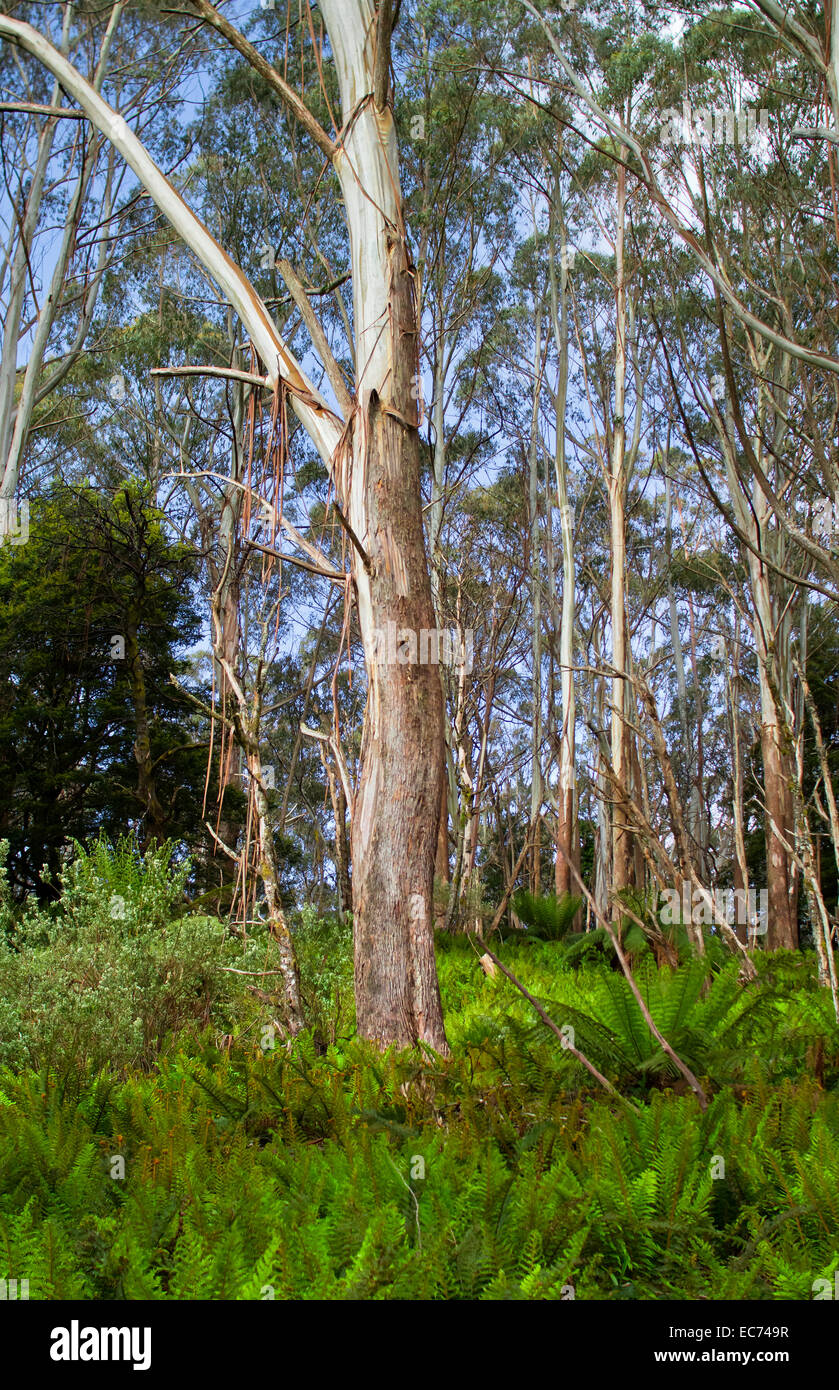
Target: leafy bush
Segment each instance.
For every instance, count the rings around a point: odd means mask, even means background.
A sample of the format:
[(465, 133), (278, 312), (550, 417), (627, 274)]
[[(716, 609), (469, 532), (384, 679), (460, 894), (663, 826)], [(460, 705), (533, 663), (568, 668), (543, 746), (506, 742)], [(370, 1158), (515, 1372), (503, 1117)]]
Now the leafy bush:
[[(183, 887), (190, 867), (171, 865), (171, 846), (159, 847), (141, 858), (130, 840), (111, 848), (101, 841), (88, 852), (80, 847), (62, 877), (60, 901), (48, 910), (29, 905), (7, 929), (0, 943), (0, 1061), (13, 1066), (103, 1068), (149, 1067), (173, 1040), (210, 1028), (221, 1034), (251, 1027), (266, 1012), (230, 967), (257, 972), (274, 964), (268, 937), (253, 936), (243, 947), (218, 920), (198, 915), (182, 916)], [(0, 905), (6, 888), (0, 868)]]
[(339, 1039), (351, 1036), (355, 1028), (355, 1009), (353, 987), (353, 951), (351, 918), (342, 922), (336, 917), (319, 918), (312, 905), (305, 905), (291, 927), (301, 975), (301, 995), (305, 1017), (320, 1041), (333, 1044)]

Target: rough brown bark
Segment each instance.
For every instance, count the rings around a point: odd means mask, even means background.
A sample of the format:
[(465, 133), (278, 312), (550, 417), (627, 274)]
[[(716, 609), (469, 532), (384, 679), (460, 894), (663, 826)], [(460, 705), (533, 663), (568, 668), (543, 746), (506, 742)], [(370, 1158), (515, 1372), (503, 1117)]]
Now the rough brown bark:
[(797, 949), (799, 940), (797, 917), (797, 880), (792, 857), (783, 843), (792, 844), (794, 839), (794, 807), (791, 783), (794, 772), (788, 755), (782, 746), (782, 732), (777, 722), (770, 720), (763, 723), (761, 729), (766, 813), (765, 828), (768, 902), (768, 924), (767, 945), (769, 949)]
[(575, 798), (573, 788), (559, 789), (556, 835), (555, 840), (557, 846), (555, 864), (555, 892), (558, 897), (572, 892), (572, 884), (570, 859), (577, 864), (579, 852), (577, 836)]
[[(337, 491), (359, 544), (353, 547), (353, 573), (368, 676), (368, 698), (359, 777), (352, 814), (352, 846), (356, 1006), (359, 1034), (383, 1045), (406, 1046), (421, 1042), (447, 1052), (434, 950), (433, 878), (444, 762), (443, 694), (436, 666), (417, 660), (415, 648), (423, 631), (436, 630), (423, 530), (418, 405), (414, 388), (419, 370), (415, 275), (408, 250), (399, 182), (398, 144), (390, 102), (390, 21), (367, 0), (320, 0), (341, 89), (343, 136), (331, 156), (343, 196), (352, 251), (356, 402), (350, 426), (332, 461)], [(383, 660), (378, 639), (393, 625), (410, 639), (406, 660)]]
[[(436, 971), (431, 905), (444, 766), (442, 691), (437, 669), (431, 663), (374, 661), (369, 666), (370, 684), (362, 754), (362, 770), (352, 827), (356, 1010), (359, 1034), (380, 1043), (409, 1046), (421, 1040), (441, 1052), (448, 1051)], [(384, 402), (371, 391), (367, 413), (367, 552), (370, 558), (369, 595), (373, 627), (385, 633), (389, 622), (416, 636), (435, 627), (421, 516), (419, 437), (415, 403), (410, 397), (411, 359), (403, 351), (404, 365), (395, 359), (391, 394)], [(392, 247), (392, 304), (395, 340), (416, 333), (409, 268), (404, 246), (399, 241)]]

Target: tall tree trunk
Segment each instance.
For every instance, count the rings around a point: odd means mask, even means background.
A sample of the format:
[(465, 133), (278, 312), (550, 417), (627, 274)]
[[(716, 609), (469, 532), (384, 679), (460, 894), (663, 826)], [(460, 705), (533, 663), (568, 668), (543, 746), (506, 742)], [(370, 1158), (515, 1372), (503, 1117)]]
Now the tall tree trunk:
[[(551, 219), (550, 246), (551, 302), (554, 334), (558, 359), (557, 383), (554, 399), (555, 431), (555, 474), (562, 543), (562, 598), (559, 641), (561, 726), (559, 745), (555, 878), (556, 896), (570, 893), (574, 886), (571, 865), (579, 868), (578, 798), (575, 759), (576, 721), (575, 684), (573, 667), (576, 582), (574, 547), (574, 519), (569, 499), (565, 431), (569, 362), (568, 284), (569, 261), (564, 220), (558, 207), (558, 216)], [(559, 274), (556, 259), (556, 230), (560, 236)], [(557, 203), (561, 194), (557, 186)]]
[[(35, 29), (0, 14), (0, 35), (20, 44), (44, 63), (126, 159), (165, 216), (209, 270), (246, 327), (273, 386), (285, 381), (295, 409), (332, 475), (339, 504), (353, 535), (353, 576), (368, 677), (368, 704), (352, 823), (356, 1003), (359, 1033), (384, 1045), (423, 1042), (447, 1051), (435, 962), (432, 915), (433, 873), (443, 769), (443, 710), (439, 673), (432, 664), (383, 664), (379, 636), (390, 622), (418, 637), (433, 626), (433, 610), (422, 523), (417, 405), (413, 388), (418, 369), (418, 319), (413, 272), (402, 213), (397, 144), (389, 89), (392, 0), (320, 0), (341, 92), (342, 133), (336, 144), (279, 74), (207, 0), (192, 0), (192, 8), (252, 64), (328, 157), (341, 185), (349, 234), (353, 277), (356, 399), (343, 422), (309, 380), (278, 333), (273, 318), (252, 285), (175, 190), (126, 123)], [(314, 324), (325, 366), (334, 378), (336, 366)]]
[[(740, 652), (740, 615), (735, 609), (735, 622), (730, 662), (727, 653), (724, 657), (726, 681), (731, 718), (733, 824), (735, 859), (733, 872), (735, 893), (738, 889), (746, 895), (738, 901), (748, 902), (749, 878), (745, 839), (743, 756), (739, 706)], [(748, 943), (747, 925), (738, 921), (741, 914), (737, 913), (734, 930), (743, 943)]]
[[(597, 910), (601, 916), (607, 913), (612, 884), (612, 826), (614, 811), (611, 798), (611, 786), (608, 774), (605, 722), (606, 718), (606, 701), (605, 678), (596, 672), (593, 677), (592, 701), (593, 707), (589, 723), (594, 725), (593, 742), (593, 759), (596, 770), (595, 798), (597, 813), (594, 898)], [(593, 631), (595, 665), (598, 669), (602, 664), (601, 646), (596, 627)]]
[(665, 552), (664, 563), (666, 568), (670, 634), (676, 681), (676, 701), (682, 742), (684, 762), (684, 782), (688, 789), (688, 827), (694, 841), (697, 833), (697, 814), (693, 792), (694, 786), (693, 763), (688, 716), (687, 693), (684, 654), (680, 630), (678, 608), (672, 578), (672, 492), (668, 449), (665, 467)]
[[(240, 737), (246, 748), (247, 763), (253, 798), (259, 860), (259, 873), (263, 886), (268, 925), (277, 947), (277, 958), (283, 982), (287, 1025), (290, 1033), (295, 1034), (300, 1031), (304, 1021), (300, 1001), (300, 980), (294, 947), (282, 904), (278, 864), (274, 844), (272, 820), (267, 796), (257, 735), (253, 733), (251, 724), (243, 717), (237, 724)], [(254, 718), (258, 729), (259, 713)]]
[[(773, 544), (769, 502), (756, 479), (750, 483), (740, 475), (734, 439), (734, 425), (731, 402), (727, 399), (724, 429), (717, 430), (725, 452), (729, 491), (739, 524), (752, 542), (746, 554), (754, 612), (753, 626), (759, 678), (761, 718), (760, 737), (764, 775), (765, 827), (769, 949), (798, 948), (797, 901), (797, 873), (794, 860), (795, 801), (792, 789), (795, 772), (790, 737), (782, 711), (791, 709), (788, 648), (791, 638), (789, 607), (783, 592), (777, 597), (773, 591), (773, 578), (762, 557)], [(763, 467), (760, 437), (754, 443), (756, 467)], [(773, 452), (779, 457), (783, 438), (776, 429)], [(770, 558), (783, 565), (784, 556), (776, 550)], [(770, 373), (768, 359), (762, 360), (762, 374)], [(759, 422), (764, 423), (763, 411), (758, 411)]]
[(761, 679), (761, 747), (763, 760), (766, 819), (765, 826), (769, 928), (767, 942), (769, 949), (796, 949), (798, 945), (797, 902), (797, 885), (792, 856), (787, 847), (794, 840), (794, 799), (790, 783), (794, 773), (787, 735), (778, 715), (769, 682), (764, 674)]
[(435, 874), (440, 883), (446, 885), (450, 883), (449, 832), (449, 811), (448, 778), (444, 777), (441, 793), (437, 843), (435, 855)]
[[(268, 669), (265, 656), (275, 613), (262, 614), (260, 644), (250, 703), (246, 691), (244, 677), (240, 680), (224, 655), (223, 596), (220, 585), (213, 593), (211, 607), (214, 658), (222, 669), (230, 695), (231, 712), (223, 718), (232, 726), (236, 742), (244, 756), (248, 773), (253, 819), (257, 840), (257, 869), (263, 888), (269, 932), (275, 941), (283, 987), (286, 1025), (290, 1034), (297, 1034), (303, 1026), (299, 973), (292, 939), (282, 903), (279, 869), (275, 848), (273, 823), (260, 747), (260, 741), (265, 683)], [(239, 858), (244, 866), (245, 846)]]
[[(613, 814), (612, 889), (617, 894), (633, 882), (633, 850), (629, 811), (626, 799), (631, 783), (631, 759), (626, 711), (627, 703), (626, 546), (626, 509), (627, 483), (625, 461), (626, 433), (625, 429), (626, 333), (627, 323), (624, 248), (626, 196), (626, 175), (622, 163), (618, 169), (617, 227), (615, 253), (615, 288), (616, 310), (615, 345), (614, 416), (609, 481), (609, 501), (611, 556), (611, 587), (610, 600), (613, 668), (611, 718), (612, 741), (611, 746)], [(616, 903), (615, 914), (620, 919), (620, 906)]]
[[(442, 537), (443, 505), (446, 471), (445, 388), (446, 335), (442, 316), (435, 326), (434, 340), (436, 347), (433, 371), (432, 421), (434, 429), (432, 462), (431, 500), (428, 512), (428, 521), (432, 598), (436, 626), (439, 632), (446, 628), (444, 606)], [(435, 877), (441, 885), (449, 885), (451, 881), (449, 850), (449, 819), (457, 804), (451, 792), (453, 761), (451, 728), (446, 708), (445, 685), (441, 666), (440, 675), (443, 691), (444, 745), (444, 770), (435, 858)], [(435, 928), (445, 927), (447, 914), (442, 908), (435, 919)]]
[(691, 788), (691, 814), (694, 827), (693, 835), (697, 846), (697, 861), (703, 882), (707, 880), (709, 867), (709, 829), (705, 798), (704, 759), (704, 705), (701, 682), (699, 678), (695, 615), (692, 594), (688, 600), (691, 665), (696, 707), (696, 752), (695, 775)]
[[(443, 705), (439, 670), (415, 659), (421, 631), (436, 627), (422, 523), (419, 423), (414, 384), (419, 369), (416, 288), (403, 219), (395, 128), (389, 101), (391, 0), (383, 0), (378, 13), (370, 0), (320, 0), (340, 83), (344, 137), (333, 158), (345, 202), (352, 256), (357, 396), (350, 447), (339, 465), (340, 491), (364, 554), (353, 548), (353, 573), (368, 674), (368, 700), (352, 828), (355, 982), (359, 1034), (383, 1045), (425, 1043), (447, 1052), (434, 951), (433, 878), (444, 770)], [(382, 661), (379, 636), (390, 622), (409, 636), (408, 663)]]
[(535, 334), (533, 372), (533, 393), (528, 461), (528, 484), (530, 568), (532, 615), (532, 729), (531, 741), (530, 862), (530, 891), (539, 894), (541, 873), (541, 842), (540, 829), (542, 798), (541, 748), (542, 742), (542, 644), (539, 481), (538, 474), (539, 412), (542, 366), (542, 311), (537, 307), (535, 318)]

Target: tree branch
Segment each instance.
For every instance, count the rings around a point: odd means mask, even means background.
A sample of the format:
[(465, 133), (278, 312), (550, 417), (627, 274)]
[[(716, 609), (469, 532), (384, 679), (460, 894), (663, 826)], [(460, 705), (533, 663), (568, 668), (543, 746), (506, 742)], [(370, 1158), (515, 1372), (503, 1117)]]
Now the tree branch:
[(243, 56), (263, 80), (279, 95), (289, 111), (304, 127), (330, 161), (334, 158), (337, 146), (309, 110), (299, 96), (246, 38), (206, 0), (187, 0), (188, 4), (197, 11), (204, 23), (212, 27)]
[(393, 0), (380, 0), (378, 14), (374, 76), (374, 108), (379, 112), (383, 111), (388, 100), (391, 53), (391, 40), (394, 23)]
[(312, 307), (306, 292), (290, 261), (281, 258), (276, 264), (300, 313), (329, 378), (345, 420), (348, 420), (354, 408), (353, 398), (347, 386), (342, 372), (331, 350), (323, 328)]

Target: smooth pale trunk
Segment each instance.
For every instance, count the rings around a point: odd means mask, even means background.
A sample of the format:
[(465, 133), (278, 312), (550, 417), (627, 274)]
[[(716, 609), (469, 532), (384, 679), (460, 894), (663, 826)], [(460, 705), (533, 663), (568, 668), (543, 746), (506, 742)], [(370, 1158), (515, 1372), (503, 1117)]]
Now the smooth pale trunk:
[(538, 423), (541, 382), (542, 324), (541, 312), (536, 311), (533, 377), (534, 383), (529, 454), (529, 512), (532, 619), (532, 717), (531, 758), (532, 762), (530, 818), (531, 850), (531, 890), (538, 895), (540, 889), (541, 847), (539, 830), (542, 800), (541, 744), (542, 740), (542, 673), (540, 544), (538, 468)]
[(259, 673), (249, 693), (225, 657), (221, 591), (218, 587), (213, 595), (212, 608), (214, 657), (223, 674), (229, 694), (230, 714), (236, 742), (245, 756), (251, 790), (253, 825), (256, 832), (257, 870), (263, 886), (267, 926), (276, 945), (284, 998), (284, 1024), (292, 1036), (300, 1031), (304, 1023), (300, 995), (300, 980), (293, 943), (282, 903), (279, 868), (274, 839), (274, 819), (266, 792), (265, 772), (260, 749), (260, 737), (267, 666), (264, 660), (272, 621), (263, 614), (260, 649), (256, 665)]
[(759, 655), (761, 707), (761, 747), (763, 760), (766, 815), (765, 837), (766, 841), (769, 930), (766, 943), (770, 949), (796, 949), (798, 945), (797, 902), (797, 885), (792, 858), (786, 846), (794, 841), (794, 801), (790, 784), (794, 771), (785, 733), (781, 727), (764, 664), (766, 658)]
[(579, 868), (579, 844), (577, 824), (577, 787), (575, 761), (575, 726), (576, 720), (573, 646), (575, 613), (575, 573), (572, 529), (566, 487), (560, 489), (563, 548), (563, 590), (560, 644), (562, 725), (560, 741), (557, 842), (559, 847), (556, 863), (556, 895), (572, 892), (574, 888), (569, 860)]
[(252, 786), (259, 858), (259, 873), (265, 896), (265, 906), (269, 930), (276, 944), (278, 962), (283, 985), (286, 1026), (291, 1034), (299, 1032), (304, 1022), (300, 1000), (300, 979), (292, 940), (282, 903), (279, 870), (274, 842), (273, 820), (264, 784), (264, 771), (257, 741), (251, 740), (247, 752), (247, 765)]
[[(443, 498), (446, 470), (446, 446), (444, 404), (445, 382), (444, 360), (446, 351), (446, 337), (442, 325), (438, 325), (436, 331), (438, 345), (434, 371), (432, 418), (434, 427), (434, 443), (432, 463), (432, 490), (428, 516), (432, 596), (437, 631), (445, 630), (445, 615), (443, 605), (442, 573), (443, 559), (441, 545), (443, 513)], [(451, 880), (449, 849), (449, 818), (456, 818), (457, 798), (452, 793), (453, 773), (452, 734), (446, 709), (445, 690), (443, 697), (444, 723), (444, 772), (435, 863), (435, 876), (441, 885), (448, 885)], [(441, 929), (445, 924), (445, 912), (438, 912), (434, 925)], [(420, 395), (418, 382), (415, 394)]]
[[(790, 781), (795, 775), (787, 737), (782, 728), (771, 682), (785, 675), (786, 653), (781, 652), (783, 634), (776, 638), (775, 608), (768, 571), (757, 554), (750, 548), (746, 554), (754, 611), (754, 631), (760, 690), (761, 725), (760, 737), (764, 776), (766, 866), (769, 926), (766, 943), (769, 949), (795, 949), (798, 944), (797, 905), (797, 882), (792, 856), (786, 846), (794, 847), (795, 827), (794, 802)], [(732, 423), (729, 408), (725, 428), (718, 433), (725, 452), (728, 486), (739, 524), (756, 548), (768, 532), (769, 509), (767, 500), (756, 482), (750, 500), (736, 467)]]
[[(579, 868), (578, 799), (575, 760), (576, 720), (574, 662), (575, 586), (574, 529), (569, 499), (565, 437), (565, 419), (568, 379), (568, 256), (560, 254), (559, 284), (557, 288), (555, 244), (551, 239), (551, 289), (554, 335), (558, 346), (559, 366), (555, 399), (555, 471), (562, 544), (562, 571), (563, 579), (559, 650), (560, 668), (561, 725), (559, 749), (555, 875), (555, 889), (558, 897), (576, 890), (570, 865)], [(565, 229), (561, 222), (560, 233), (564, 245)]]
[[(693, 769), (693, 757), (688, 718), (686, 678), (683, 648), (681, 638), (678, 609), (671, 575), (672, 567), (672, 498), (671, 481), (668, 470), (665, 474), (665, 545), (667, 572), (667, 589), (671, 644), (673, 651), (678, 713), (684, 753), (684, 775), (690, 789), (688, 827), (693, 840), (697, 841), (698, 825), (698, 810)], [(666, 464), (669, 470), (669, 456)]]
[[(593, 756), (596, 770), (597, 842), (596, 849), (594, 897), (598, 912), (602, 916), (607, 913), (611, 888), (612, 811), (610, 800), (610, 786), (601, 735), (594, 738)], [(605, 727), (605, 708), (606, 704), (605, 679), (595, 674), (594, 685), (595, 724), (599, 731)], [(595, 652), (595, 662), (600, 665), (599, 646)]]
[[(612, 889), (617, 894), (632, 883), (633, 854), (627, 798), (631, 780), (631, 772), (626, 714), (626, 681), (624, 675), (627, 668), (626, 632), (626, 480), (625, 455), (626, 302), (624, 267), (625, 173), (621, 165), (618, 178), (618, 219), (616, 243), (616, 349), (613, 434), (609, 482), (609, 500), (611, 555), (611, 576), (610, 599), (612, 646), (611, 758), (613, 774), (612, 796), (613, 800)], [(613, 910), (620, 921), (619, 903)]]
[(703, 736), (704, 714), (704, 704), (699, 673), (695, 616), (692, 595), (688, 594), (689, 629), (692, 673), (695, 693), (696, 715), (696, 758), (695, 775), (692, 779), (690, 791), (690, 813), (697, 853), (700, 875), (704, 882), (709, 875), (709, 830), (705, 808), (704, 773), (704, 740)]
[[(733, 794), (733, 823), (735, 848), (734, 887), (749, 893), (749, 879), (745, 839), (743, 755), (740, 727), (738, 687), (739, 683), (740, 649), (739, 614), (736, 614), (731, 663), (726, 650), (726, 682), (731, 715), (732, 770)], [(745, 925), (735, 924), (735, 930), (739, 938), (747, 943), (747, 933)]]

